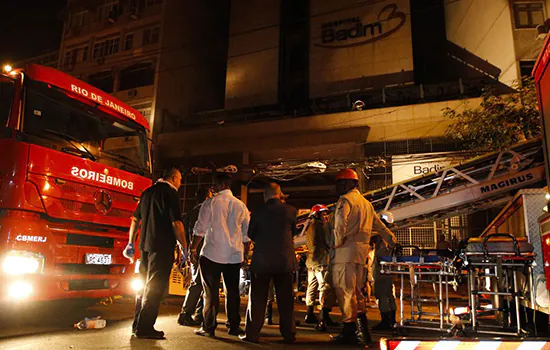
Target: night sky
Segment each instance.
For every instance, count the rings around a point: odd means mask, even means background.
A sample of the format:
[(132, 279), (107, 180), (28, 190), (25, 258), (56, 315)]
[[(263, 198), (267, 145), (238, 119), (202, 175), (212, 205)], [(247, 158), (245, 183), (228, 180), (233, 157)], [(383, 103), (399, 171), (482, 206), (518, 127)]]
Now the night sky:
[(2, 19), (0, 22), (0, 64), (6, 62), (13, 62), (58, 49), (61, 38), (63, 22), (63, 11), (66, 4), (67, 0), (1, 0)]

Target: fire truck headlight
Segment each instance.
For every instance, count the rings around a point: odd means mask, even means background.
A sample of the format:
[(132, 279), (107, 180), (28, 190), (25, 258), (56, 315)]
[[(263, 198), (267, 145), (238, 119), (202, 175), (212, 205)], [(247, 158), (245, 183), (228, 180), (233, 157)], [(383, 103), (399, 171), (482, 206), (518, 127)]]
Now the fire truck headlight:
[(131, 286), (132, 288), (136, 293), (141, 291), (143, 289), (144, 285), (144, 284), (141, 278), (134, 278), (131, 283)]
[(28, 274), (41, 273), (43, 269), (45, 259), (42, 255), (26, 251), (22, 251), (12, 250), (7, 253), (4, 257), (2, 263), (2, 269), (4, 273), (11, 275), (17, 275)]
[(22, 300), (23, 299), (25, 299), (30, 296), (33, 290), (32, 286), (28, 283), (23, 281), (18, 281), (11, 284), (8, 289), (8, 294), (10, 298)]

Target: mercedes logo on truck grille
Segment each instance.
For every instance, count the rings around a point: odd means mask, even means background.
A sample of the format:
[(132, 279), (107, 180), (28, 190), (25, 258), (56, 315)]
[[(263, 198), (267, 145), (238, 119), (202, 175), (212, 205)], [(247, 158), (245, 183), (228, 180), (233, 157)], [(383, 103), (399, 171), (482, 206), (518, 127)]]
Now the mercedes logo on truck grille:
[(103, 214), (107, 214), (110, 210), (112, 207), (112, 198), (110, 194), (106, 191), (104, 190), (98, 190), (94, 195), (94, 204), (97, 211)]

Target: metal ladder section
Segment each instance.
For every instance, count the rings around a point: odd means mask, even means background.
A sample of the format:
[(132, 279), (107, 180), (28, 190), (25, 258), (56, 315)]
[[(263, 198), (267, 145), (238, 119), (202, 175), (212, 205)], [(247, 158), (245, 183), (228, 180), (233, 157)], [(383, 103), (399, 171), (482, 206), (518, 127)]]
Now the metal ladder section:
[(504, 204), (511, 199), (512, 191), (535, 184), (544, 180), (544, 163), (542, 145), (542, 140), (538, 138), (511, 147), (502, 151), (489, 153), (469, 160), (453, 166), (399, 183), (363, 194), (374, 205), (376, 212), (389, 211), (393, 213), (394, 219), (399, 228), (405, 228), (428, 221), (466, 214)]
[[(518, 144), (502, 151), (492, 152), (444, 169), (365, 193), (363, 196), (371, 202), (377, 212), (388, 211), (393, 213), (394, 219), (399, 228), (406, 228), (426, 222), (470, 213), (494, 207), (505, 205), (513, 196), (513, 191), (536, 184), (544, 180), (544, 161), (541, 137), (530, 141)], [(297, 217), (299, 230), (307, 219), (308, 213)], [(305, 244), (305, 237), (301, 236), (295, 238), (295, 248)], [(328, 206), (334, 207), (335, 203)]]

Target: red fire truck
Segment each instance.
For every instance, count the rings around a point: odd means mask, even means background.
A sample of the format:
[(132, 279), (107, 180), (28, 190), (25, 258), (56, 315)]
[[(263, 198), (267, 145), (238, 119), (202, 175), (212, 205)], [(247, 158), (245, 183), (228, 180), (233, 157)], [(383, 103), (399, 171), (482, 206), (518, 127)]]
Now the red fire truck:
[[(547, 36), (545, 43), (536, 63), (533, 73), (535, 79), (541, 115), (544, 138), (544, 154), (545, 158), (547, 186), (550, 184), (550, 95), (550, 74), (549, 70), (550, 56), (550, 36)], [(544, 273), (546, 281), (547, 290), (550, 290), (550, 218), (547, 205), (545, 215), (539, 218), (541, 239), (539, 243), (541, 247), (540, 253), (543, 257), (544, 265)], [(547, 313), (550, 313), (550, 308), (547, 308)], [(549, 198), (547, 194), (547, 203)]]
[(142, 191), (150, 185), (151, 164), (147, 134), (149, 128), (147, 120), (137, 111), (102, 91), (57, 70), (37, 65), (29, 65), (24, 69), (11, 70), (0, 75), (0, 302), (10, 302), (16, 300), (41, 301), (72, 298), (99, 298), (130, 293), (135, 268), (121, 255), (128, 241), (127, 234), (131, 216)]

